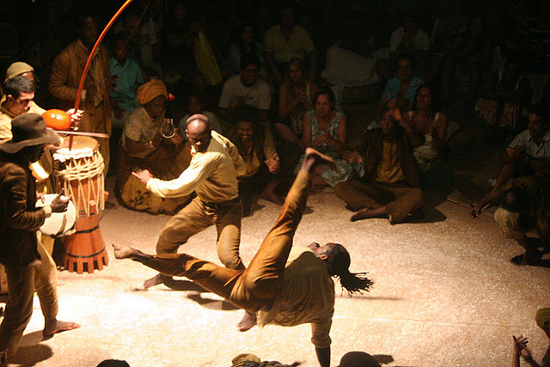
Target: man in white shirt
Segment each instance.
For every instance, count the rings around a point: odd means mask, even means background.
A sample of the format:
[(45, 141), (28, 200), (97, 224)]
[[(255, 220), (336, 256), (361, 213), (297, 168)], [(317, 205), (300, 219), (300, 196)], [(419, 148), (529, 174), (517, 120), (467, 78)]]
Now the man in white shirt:
[(241, 60), (241, 73), (228, 79), (224, 85), (222, 91), (219, 104), (219, 113), (222, 118), (226, 120), (230, 119), (233, 111), (237, 106), (245, 104), (257, 108), (260, 112), (259, 121), (267, 121), (271, 100), (269, 85), (259, 77), (259, 72), (261, 67), (261, 63), (258, 57), (252, 54), (248, 54), (243, 56)]

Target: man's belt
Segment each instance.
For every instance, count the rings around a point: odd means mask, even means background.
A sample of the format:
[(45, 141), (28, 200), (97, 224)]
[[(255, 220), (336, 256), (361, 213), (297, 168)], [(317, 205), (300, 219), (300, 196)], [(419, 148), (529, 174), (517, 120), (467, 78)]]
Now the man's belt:
[(238, 195), (237, 197), (231, 200), (222, 202), (206, 202), (202, 201), (203, 205), (208, 208), (213, 209), (217, 209), (226, 207), (231, 206), (239, 202), (240, 202), (240, 198)]

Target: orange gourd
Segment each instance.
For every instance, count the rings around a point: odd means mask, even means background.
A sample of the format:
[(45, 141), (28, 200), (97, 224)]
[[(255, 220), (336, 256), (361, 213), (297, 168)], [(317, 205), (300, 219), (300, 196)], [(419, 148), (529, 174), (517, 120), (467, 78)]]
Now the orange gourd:
[(65, 111), (57, 109), (52, 109), (45, 111), (42, 115), (45, 121), (47, 127), (60, 131), (69, 129), (71, 125), (71, 119), (69, 115)]

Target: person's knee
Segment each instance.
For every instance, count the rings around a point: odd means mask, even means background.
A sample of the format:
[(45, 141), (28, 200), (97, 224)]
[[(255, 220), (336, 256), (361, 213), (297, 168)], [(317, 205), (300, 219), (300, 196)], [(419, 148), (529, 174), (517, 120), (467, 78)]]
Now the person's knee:
[(171, 227), (165, 227), (161, 232), (156, 246), (156, 250), (157, 254), (165, 254), (175, 252), (175, 251), (179, 245), (173, 245), (173, 239), (177, 237), (177, 232)]
[(236, 249), (229, 249), (221, 247), (218, 248), (218, 256), (220, 260), (225, 267), (229, 269), (244, 270), (245, 268), (239, 254), (238, 245)]
[(519, 225), (518, 221), (519, 213), (513, 213), (500, 207), (494, 212), (494, 218), (498, 225), (500, 229), (502, 234), (505, 238), (518, 240), (524, 238), (527, 231)]

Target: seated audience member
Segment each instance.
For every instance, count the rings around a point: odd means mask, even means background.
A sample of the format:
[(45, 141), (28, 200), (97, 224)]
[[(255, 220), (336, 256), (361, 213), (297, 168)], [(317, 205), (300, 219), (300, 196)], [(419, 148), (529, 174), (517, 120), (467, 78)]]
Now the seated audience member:
[[(523, 336), (517, 337), (513, 336), (514, 346), (512, 365), (512, 367), (520, 367), (520, 356), (530, 365), (534, 367), (550, 367), (550, 344), (540, 364), (537, 363), (534, 359), (529, 348), (527, 348), (528, 338)], [(542, 308), (537, 310), (535, 318), (538, 326), (544, 331), (550, 341), (550, 308)]]
[(295, 18), (295, 9), (293, 4), (287, 1), (283, 3), (280, 10), (279, 17), (280, 23), (267, 30), (264, 35), (264, 39), (263, 43), (264, 49), (264, 56), (267, 62), (269, 73), (273, 78), (274, 84), (279, 85), (282, 83), (284, 74), (288, 68), (288, 63), (294, 58), (299, 58), (309, 62), (309, 78), (315, 81), (315, 74), (317, 65), (315, 48), (310, 36), (307, 31), (300, 26), (294, 24)]
[(132, 110), (139, 107), (136, 98), (136, 91), (139, 86), (145, 83), (140, 66), (136, 61), (128, 57), (129, 50), (126, 45), (126, 40), (120, 36), (115, 36), (112, 44), (110, 64), (111, 75), (116, 78), (116, 85), (113, 91), (109, 93), (111, 99), (113, 114), (112, 126), (115, 128), (123, 128), (125, 120)]
[(407, 55), (401, 55), (397, 62), (397, 76), (387, 81), (385, 88), (382, 95), (381, 106), (383, 108), (390, 102), (400, 108), (402, 112), (408, 112), (412, 107), (414, 103), (417, 90), (419, 86), (423, 84), (423, 80), (418, 77), (414, 76), (415, 60), (413, 56)]
[(528, 71), (535, 74), (549, 74), (550, 60), (548, 56), (550, 53), (550, 34), (549, 30), (550, 18), (550, 2), (546, 1), (537, 1), (531, 3), (531, 10), (526, 14), (519, 27), (519, 37), (516, 43), (518, 54), (522, 59)]
[(296, 143), (302, 145), (301, 140), (303, 133), (303, 123), (305, 112), (314, 109), (314, 98), (318, 88), (315, 82), (309, 79), (306, 75), (304, 68), (304, 62), (296, 57), (290, 63), (284, 80), (279, 91), (279, 121), (274, 125), (282, 140)]
[(114, 34), (126, 40), (129, 52), (129, 57), (138, 63), (147, 77), (160, 76), (162, 67), (158, 61), (162, 60), (159, 38), (159, 33), (160, 29), (157, 29), (153, 15), (158, 11), (158, 5), (145, 0), (139, 0), (134, 2), (128, 11), (124, 13), (120, 22), (115, 27)]
[[(542, 246), (550, 251), (550, 178), (537, 175), (516, 178), (508, 189), (497, 193), (493, 196), (491, 201), (483, 201), (486, 206), (479, 208), (476, 202), (472, 203), (471, 215), (475, 220), (482, 211), (500, 201), (500, 207), (494, 212), (494, 217), (504, 237), (516, 240), (519, 245), (525, 249), (524, 253), (511, 259), (511, 262), (517, 265), (537, 265), (543, 254), (538, 248)], [(527, 236), (527, 233), (535, 229), (539, 238)]]
[(408, 15), (405, 19), (403, 26), (394, 30), (391, 35), (389, 48), (390, 56), (389, 60), (385, 59), (380, 59), (377, 63), (377, 73), (383, 80), (387, 81), (393, 78), (396, 74), (394, 68), (401, 56), (406, 55), (410, 55), (414, 57), (416, 61), (414, 71), (421, 74), (425, 71), (430, 49), (430, 38), (426, 33), (418, 28), (417, 20), (412, 15)]
[(314, 109), (307, 112), (304, 117), (304, 122), (303, 143), (305, 147), (312, 147), (334, 159), (334, 169), (329, 169), (325, 166), (319, 166), (313, 173), (312, 181), (314, 186), (335, 186), (340, 182), (348, 181), (352, 177), (354, 170), (353, 165), (341, 158), (341, 151), (345, 144), (346, 136), (346, 118), (343, 112), (335, 109), (335, 96), (330, 88), (322, 88), (315, 93), (314, 100)]
[(130, 366), (127, 362), (123, 360), (107, 359), (106, 359), (96, 366), (97, 367), (130, 367)]
[(206, 80), (198, 68), (192, 48), (192, 39), (200, 32), (200, 22), (189, 17), (185, 0), (177, 0), (172, 3), (172, 6), (167, 14), (163, 29), (165, 48), (166, 52), (165, 57), (165, 76), (172, 80), (182, 79), (184, 83), (192, 86), (193, 92), (200, 95), (203, 94), (206, 88)]
[(267, 367), (271, 366), (276, 367), (296, 367), (302, 364), (299, 362), (295, 362), (289, 365), (287, 364), (282, 364), (277, 361), (269, 361), (267, 360), (261, 361), (261, 359), (255, 355), (246, 353), (242, 353), (235, 356), (231, 361), (232, 364), (231, 367)]
[(549, 118), (549, 107), (538, 104), (530, 107), (528, 119), (528, 129), (518, 134), (508, 146), (501, 159), (504, 165), (491, 192), (478, 204), (482, 208), (490, 202), (493, 202), (492, 197), (502, 191), (502, 187), (511, 179), (515, 177), (537, 174), (545, 176), (550, 176), (550, 141)]
[(111, 157), (116, 163), (118, 154), (118, 143), (122, 135), (124, 124), (129, 115), (134, 109), (139, 107), (136, 98), (136, 89), (145, 82), (143, 77), (141, 68), (135, 60), (128, 58), (129, 51), (126, 45), (126, 40), (120, 36), (115, 36), (112, 45), (110, 63), (111, 74), (116, 80), (116, 85), (113, 91), (109, 93), (111, 99), (112, 111), (112, 129), (110, 141), (110, 147)]
[(381, 129), (367, 130), (359, 140), (352, 142), (343, 150), (342, 155), (348, 161), (354, 163), (362, 163), (364, 170), (364, 174), (360, 179), (339, 183), (335, 188), (336, 195), (347, 203), (347, 208), (357, 212), (351, 217), (351, 221), (379, 217), (388, 217), (390, 224), (401, 223), (410, 213), (422, 207), (423, 195), (418, 174), (418, 170), (413, 155), (413, 147), (423, 144), (423, 137), (420, 132), (413, 130), (407, 131), (398, 123), (402, 118), (398, 108), (386, 107), (381, 116)]
[(447, 149), (447, 143), (448, 117), (443, 113), (439, 112), (437, 100), (438, 94), (431, 85), (423, 85), (418, 88), (415, 103), (414, 109), (403, 116), (404, 123), (421, 132), (424, 136), (424, 144), (414, 148), (413, 154), (419, 169), (421, 183), (423, 188), (432, 187), (443, 189), (448, 188), (453, 185), (453, 171), (451, 165), (446, 161)]
[(219, 115), (226, 121), (231, 120), (231, 115), (233, 111), (237, 106), (245, 104), (256, 108), (260, 110), (259, 121), (262, 122), (267, 120), (271, 102), (271, 97), (269, 85), (259, 77), (259, 71), (261, 67), (260, 61), (256, 55), (248, 54), (242, 57), (240, 66), (241, 70), (240, 74), (229, 78), (225, 83), (222, 90), (219, 103)]
[(231, 44), (228, 54), (228, 59), (231, 75), (237, 75), (240, 71), (240, 62), (243, 55), (249, 54), (253, 54), (257, 56), (261, 62), (260, 76), (264, 78), (266, 77), (265, 62), (262, 52), (262, 45), (257, 40), (257, 32), (253, 22), (246, 22), (240, 27), (234, 43)]
[(187, 121), (189, 117), (195, 114), (202, 114), (208, 117), (211, 128), (224, 136), (223, 130), (217, 117), (214, 113), (204, 110), (204, 103), (201, 97), (197, 95), (190, 95), (187, 100), (187, 113), (179, 122), (179, 128), (178, 132), (181, 137), (186, 141), (188, 140), (187, 136), (185, 132), (187, 127)]
[(466, 103), (471, 104), (477, 92), (481, 78), (483, 72), (488, 70), (492, 61), (492, 46), (483, 17), (479, 16), (475, 16), (470, 21), (467, 29), (457, 35), (449, 52), (446, 56), (442, 68), (442, 99), (444, 104), (448, 105), (450, 101), (451, 84), (456, 71), (458, 71), (468, 76), (468, 91)]
[(129, 208), (154, 214), (162, 213), (173, 214), (181, 206), (189, 201), (190, 196), (171, 198), (161, 198), (151, 193), (131, 172), (139, 169), (151, 171), (156, 177), (165, 180), (176, 179), (189, 164), (191, 157), (189, 148), (178, 134), (170, 138), (163, 137), (160, 130), (165, 115), (167, 92), (165, 85), (161, 81), (153, 80), (138, 88), (137, 95), (137, 101), (142, 107), (131, 113), (127, 120), (121, 141), (121, 147), (117, 173), (117, 190), (121, 200)]
[[(515, 264), (537, 264), (542, 255), (538, 250), (538, 241), (526, 236), (526, 233), (533, 229), (537, 229), (542, 240), (549, 246), (550, 240), (550, 230), (549, 226), (550, 212), (549, 195), (548, 191), (550, 176), (550, 135), (548, 115), (541, 105), (532, 108), (529, 118), (529, 129), (519, 134), (509, 146), (503, 156), (504, 167), (501, 171), (494, 188), (479, 202), (473, 202), (471, 213), (474, 219), (478, 217), (488, 207), (499, 204), (502, 200), (503, 207), (495, 211), (495, 219), (499, 225), (504, 236), (517, 240), (519, 245), (525, 248), (525, 254), (513, 259)], [(522, 208), (514, 198), (523, 194), (524, 201)], [(518, 187), (522, 190), (515, 190), (510, 196), (505, 190), (511, 187)], [(523, 210), (531, 214), (522, 216), (519, 212)], [(515, 179), (510, 185), (506, 185), (511, 178)]]
[(506, 136), (507, 130), (516, 130), (522, 109), (527, 106), (531, 98), (531, 91), (529, 79), (522, 74), (522, 67), (517, 59), (511, 58), (507, 58), (503, 71), (499, 71), (489, 74), (479, 91), (480, 98), (475, 108), (479, 115), (488, 123), (490, 128), (487, 136), (485, 137), (484, 142), (503, 143)]
[(469, 17), (466, 13), (466, 4), (461, 0), (452, 0), (443, 12), (436, 16), (434, 22), (434, 26), (431, 37), (431, 54), (429, 58), (428, 65), (427, 74), (425, 78), (428, 82), (433, 83), (439, 80), (440, 69), (444, 57), (450, 50), (454, 40), (458, 34), (466, 29), (469, 21)]
[(234, 116), (235, 128), (229, 139), (235, 144), (244, 161), (246, 168), (246, 175), (239, 177), (239, 195), (243, 203), (244, 212), (244, 216), (249, 216), (256, 197), (260, 195), (265, 199), (282, 206), (283, 199), (276, 195), (274, 191), (278, 183), (277, 179), (273, 176), (280, 172), (280, 162), (275, 148), (274, 139), (270, 131), (266, 129), (256, 121), (258, 113), (255, 108), (248, 106), (241, 106), (236, 109)]
[(196, 14), (198, 25), (198, 29), (196, 33), (194, 33), (191, 39), (191, 47), (196, 63), (198, 69), (203, 76), (207, 86), (214, 86), (220, 83), (229, 76), (229, 70), (222, 68), (222, 60), (221, 55), (218, 51), (214, 41), (210, 36), (210, 31), (209, 29), (211, 21), (209, 18), (209, 14), (205, 12)]
[(341, 358), (340, 363), (338, 367), (381, 367), (380, 363), (369, 354), (365, 352), (357, 351), (352, 351), (347, 353)]

